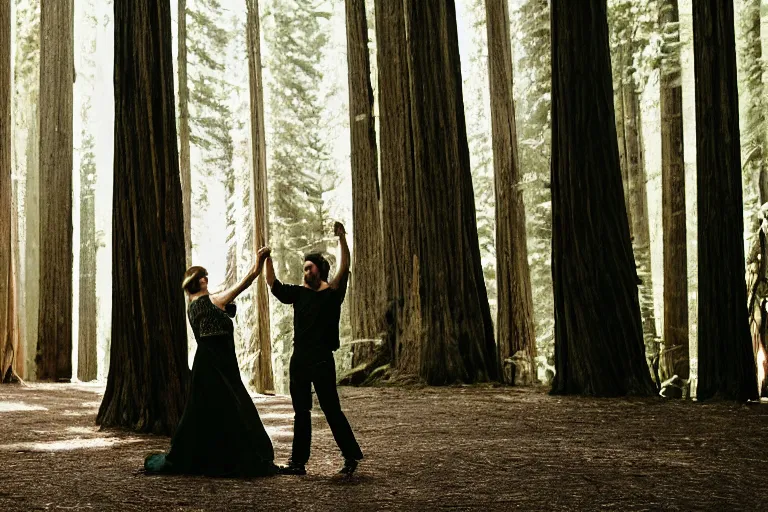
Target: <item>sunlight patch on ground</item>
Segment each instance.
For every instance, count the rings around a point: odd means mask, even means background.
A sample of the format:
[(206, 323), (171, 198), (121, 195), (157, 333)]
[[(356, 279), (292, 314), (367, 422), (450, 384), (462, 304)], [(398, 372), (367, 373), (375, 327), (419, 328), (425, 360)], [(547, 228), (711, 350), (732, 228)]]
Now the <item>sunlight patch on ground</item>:
[(69, 427), (66, 429), (68, 433), (69, 432), (76, 434), (87, 434), (98, 435), (98, 427)]
[(29, 405), (22, 402), (12, 402), (0, 401), (0, 412), (30, 411), (47, 411), (48, 409), (44, 407), (35, 405)]
[(101, 406), (101, 402), (82, 402), (81, 405), (83, 407), (89, 407), (94, 408), (92, 407), (98, 408)]
[(260, 417), (262, 421), (271, 420), (281, 420), (292, 421), (294, 416), (292, 412), (279, 413), (273, 412), (260, 413)]
[(92, 416), (97, 414), (98, 413), (98, 409), (89, 409), (91, 410), (83, 411), (78, 411), (66, 410), (60, 414), (63, 416)]
[(91, 439), (75, 438), (61, 441), (41, 442), (26, 442), (0, 445), (0, 451), (31, 452), (52, 452), (99, 448), (108, 448), (119, 444), (123, 444), (140, 442), (140, 439), (100, 438)]

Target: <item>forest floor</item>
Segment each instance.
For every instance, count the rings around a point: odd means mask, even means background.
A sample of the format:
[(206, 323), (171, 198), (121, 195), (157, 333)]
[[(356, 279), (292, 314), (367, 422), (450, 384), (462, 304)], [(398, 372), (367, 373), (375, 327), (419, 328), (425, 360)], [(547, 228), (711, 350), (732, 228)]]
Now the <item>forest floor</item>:
[[(100, 431), (94, 421), (104, 388), (89, 384), (38, 384), (0, 386), (0, 511), (57, 510), (419, 510), (452, 509), (465, 510), (764, 510), (768, 464), (768, 404), (700, 403), (659, 399), (601, 399), (547, 396), (546, 390), (483, 386), (435, 388), (341, 388), (342, 404), (366, 456), (349, 482), (335, 475), (342, 462), (319, 407), (313, 409), (313, 454), (304, 477), (281, 476), (249, 480), (175, 476), (146, 476), (139, 471), (146, 453), (168, 449), (169, 438), (116, 431)], [(284, 463), (290, 451), (292, 412), (289, 396), (255, 397), (255, 402), (275, 445), (277, 462)]]

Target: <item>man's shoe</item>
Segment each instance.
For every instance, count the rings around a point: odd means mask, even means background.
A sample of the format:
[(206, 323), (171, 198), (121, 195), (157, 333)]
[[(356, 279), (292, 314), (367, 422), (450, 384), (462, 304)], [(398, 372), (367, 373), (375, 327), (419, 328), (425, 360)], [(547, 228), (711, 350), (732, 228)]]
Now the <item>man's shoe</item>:
[(345, 459), (344, 465), (338, 474), (343, 474), (349, 476), (353, 474), (356, 469), (358, 465), (358, 461), (353, 459)]
[(299, 464), (289, 461), (287, 466), (279, 466), (278, 469), (279, 474), (285, 475), (300, 476), (306, 475), (306, 470), (304, 464)]

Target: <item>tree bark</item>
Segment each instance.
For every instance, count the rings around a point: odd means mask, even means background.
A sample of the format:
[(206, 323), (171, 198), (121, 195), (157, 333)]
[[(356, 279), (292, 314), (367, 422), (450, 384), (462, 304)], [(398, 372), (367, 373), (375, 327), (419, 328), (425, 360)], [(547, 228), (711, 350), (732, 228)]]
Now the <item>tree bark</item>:
[(419, 329), (419, 318), (413, 291), (415, 259), (415, 231), (416, 223), (413, 202), (415, 180), (414, 171), (408, 57), (406, 43), (404, 4), (399, 1), (375, 0), (379, 97), (380, 153), (384, 275), (385, 279), (387, 347), (396, 366), (406, 373), (418, 374), (418, 354), (414, 338)]
[(683, 134), (682, 86), (680, 68), (678, 4), (677, 0), (665, 0), (660, 11), (660, 21), (664, 35), (664, 58), (661, 65), (660, 96), (662, 177), (662, 229), (663, 233), (664, 307), (662, 366), (663, 380), (675, 375), (688, 380), (690, 371), (688, 297), (687, 251), (686, 230), (684, 141)]
[(35, 379), (37, 371), (35, 361), (37, 348), (40, 295), (40, 200), (39, 115), (39, 95), (34, 93), (30, 95), (31, 104), (29, 108), (28, 119), (29, 123), (27, 137), (26, 157), (25, 226), (26, 231), (25, 250), (25, 283), (24, 300), (26, 343), (26, 357), (27, 379), (31, 380)]
[(69, 380), (72, 376), (72, 328), (73, 258), (72, 193), (73, 147), (73, 5), (71, 1), (45, 0), (41, 2), (40, 119), (40, 292), (37, 356), (37, 380)]
[(96, 171), (93, 136), (84, 133), (83, 145), (85, 150), (80, 172), (80, 258), (78, 319), (79, 323), (78, 336), (78, 379), (85, 382), (97, 379), (97, 320), (98, 314), (96, 292), (96, 257), (98, 248), (96, 236), (95, 187), (95, 179)]
[[(373, 92), (370, 79), (370, 65), (368, 49), (368, 27), (364, 0), (346, 0), (346, 19), (351, 159), (354, 239), (352, 302), (352, 335), (354, 340), (371, 340), (379, 337), (383, 326), (384, 312), (384, 286), (381, 268), (382, 258), (382, 239), (379, 209), (379, 193), (377, 148), (373, 112)], [(353, 345), (353, 366), (368, 362), (374, 357), (376, 345), (369, 342), (361, 342)]]
[(169, 434), (176, 428), (186, 401), (189, 385), (184, 300), (180, 287), (184, 271), (184, 230), (175, 121), (171, 37), (170, 3), (151, 0), (115, 0), (115, 144), (113, 212), (113, 301), (110, 369), (105, 393), (96, 421), (104, 427), (122, 427), (138, 431)]
[(552, 266), (555, 302), (555, 376), (552, 393), (610, 396), (630, 394), (649, 395), (655, 392), (643, 351), (642, 329), (637, 291), (637, 276), (632, 250), (622, 185), (612, 98), (611, 68), (605, 0), (574, 2), (567, 0), (552, 0), (552, 120), (552, 213), (553, 217)]
[(495, 380), (499, 377), (492, 323), (481, 263), (464, 114), (455, 7), (453, 0), (406, 0), (407, 32), (416, 199), (418, 278), (419, 305), (422, 325), (417, 339), (420, 355), (419, 374), (429, 385)]
[(743, 240), (742, 185), (739, 148), (738, 102), (733, 4), (718, 0), (697, 0), (693, 5), (694, 55), (697, 153), (698, 257), (699, 278), (698, 283), (698, 376), (697, 399), (704, 400), (715, 397), (742, 401), (758, 398), (756, 367), (749, 333)]
[(651, 262), (650, 231), (648, 217), (647, 190), (641, 131), (641, 114), (639, 92), (633, 76), (625, 76), (623, 82), (624, 116), (624, 124), (627, 155), (628, 198), (630, 231), (635, 258), (640, 280), (638, 287), (646, 358), (654, 361), (658, 352), (653, 293)]
[[(251, 114), (252, 167), (253, 193), (252, 202), (254, 253), (269, 241), (268, 224), (268, 205), (266, 151), (261, 53), (259, 7), (258, 0), (246, 0), (247, 12), (247, 43), (248, 47)], [(251, 384), (259, 393), (274, 393), (274, 382), (272, 364), (269, 297), (263, 273), (257, 280), (255, 286), (256, 290), (255, 297), (257, 308), (257, 325), (252, 334), (251, 351), (255, 356), (253, 364)]]
[(179, 114), (178, 118), (179, 132), (179, 150), (180, 158), (179, 162), (182, 193), (184, 224), (185, 260), (187, 268), (192, 265), (191, 244), (191, 168), (190, 151), (189, 100), (187, 66), (188, 61), (187, 57), (186, 0), (178, 0), (178, 56), (178, 92)]
[(519, 187), (520, 175), (513, 90), (513, 67), (508, 4), (507, 0), (486, 0), (486, 20), (488, 43), (488, 57), (492, 122), (496, 209), (497, 296), (498, 303), (497, 330), (498, 360), (502, 370), (516, 368), (510, 361), (520, 351), (524, 364), (528, 365), (527, 375), (502, 372), (508, 384), (530, 384), (538, 380), (535, 361), (536, 351), (531, 284), (528, 260), (525, 210), (522, 192)]
[(11, 10), (10, 0), (0, 0), (0, 381), (5, 382), (13, 374), (16, 354), (13, 326), (16, 313), (14, 306), (14, 287), (12, 233), (12, 220), (14, 216), (12, 210), (11, 120)]

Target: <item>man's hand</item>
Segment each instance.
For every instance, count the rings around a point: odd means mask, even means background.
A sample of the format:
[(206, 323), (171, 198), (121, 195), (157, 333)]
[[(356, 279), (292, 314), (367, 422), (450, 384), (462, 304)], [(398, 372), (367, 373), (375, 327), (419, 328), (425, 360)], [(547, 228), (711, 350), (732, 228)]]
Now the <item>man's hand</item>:
[(257, 253), (257, 259), (259, 263), (261, 263), (269, 257), (271, 253), (271, 248), (264, 246), (259, 249)]
[(344, 227), (342, 223), (338, 221), (334, 223), (334, 235), (338, 237), (340, 237), (347, 234)]

